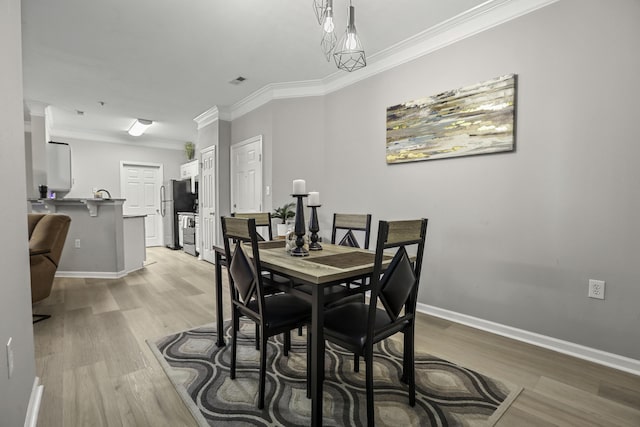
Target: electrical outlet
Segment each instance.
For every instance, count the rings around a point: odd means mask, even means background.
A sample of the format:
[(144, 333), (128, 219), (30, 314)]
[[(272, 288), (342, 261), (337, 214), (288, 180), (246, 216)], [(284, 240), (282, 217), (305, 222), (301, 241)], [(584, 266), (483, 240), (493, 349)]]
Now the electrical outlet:
[(81, 248), (81, 240), (79, 239), (75, 239), (75, 248)]
[(588, 297), (598, 299), (605, 300), (605, 281), (589, 279), (589, 286)]
[(8, 374), (8, 378), (11, 379), (14, 369), (14, 355), (12, 345), (12, 337), (10, 337), (8, 341), (6, 346), (7, 356)]

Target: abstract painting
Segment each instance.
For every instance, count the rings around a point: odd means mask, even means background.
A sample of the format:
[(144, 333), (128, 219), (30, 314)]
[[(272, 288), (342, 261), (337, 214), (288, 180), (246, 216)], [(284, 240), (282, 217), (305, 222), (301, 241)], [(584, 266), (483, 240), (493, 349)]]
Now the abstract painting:
[(513, 151), (515, 143), (515, 118), (516, 74), (509, 74), (491, 80), (465, 87), (440, 93), (436, 95), (404, 103), (387, 108), (386, 160), (389, 164), (493, 153), (507, 151)]

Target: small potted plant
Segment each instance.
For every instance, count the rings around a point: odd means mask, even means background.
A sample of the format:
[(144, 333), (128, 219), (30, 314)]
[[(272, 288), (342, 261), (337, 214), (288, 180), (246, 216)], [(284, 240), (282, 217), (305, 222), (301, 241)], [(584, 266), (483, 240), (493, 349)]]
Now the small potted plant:
[(185, 154), (187, 158), (187, 160), (193, 160), (195, 155), (195, 144), (192, 142), (186, 142), (185, 145)]
[(295, 215), (295, 203), (291, 202), (286, 204), (279, 208), (276, 208), (271, 216), (274, 218), (280, 219), (281, 222), (277, 224), (277, 235), (282, 236), (286, 235), (287, 231), (287, 220), (293, 218)]

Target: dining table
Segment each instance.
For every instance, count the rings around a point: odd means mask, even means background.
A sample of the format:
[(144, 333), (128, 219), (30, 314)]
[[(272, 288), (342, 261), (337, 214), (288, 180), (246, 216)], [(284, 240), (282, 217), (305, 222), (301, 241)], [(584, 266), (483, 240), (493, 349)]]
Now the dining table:
[[(367, 283), (366, 278), (370, 277), (373, 272), (375, 252), (358, 248), (322, 243), (322, 250), (310, 251), (308, 256), (301, 257), (293, 256), (287, 251), (283, 240), (274, 240), (259, 243), (259, 253), (262, 270), (292, 279), (293, 284), (311, 284), (311, 294), (296, 290), (295, 285), (286, 291), (310, 302), (312, 308), (311, 321), (311, 361), (311, 397), (312, 403), (311, 426), (322, 426), (322, 405), (325, 343), (323, 331), (324, 325), (324, 300), (326, 287), (342, 283), (363, 279), (362, 283)], [(216, 293), (217, 329), (218, 337), (223, 337), (222, 312), (222, 282), (220, 266), (216, 263)], [(225, 252), (218, 247), (216, 251), (216, 262)], [(358, 288), (359, 293), (367, 290), (365, 286)], [(224, 340), (218, 339), (218, 345), (224, 345)], [(384, 263), (389, 263), (391, 259), (385, 259)], [(247, 251), (251, 257), (251, 251)]]

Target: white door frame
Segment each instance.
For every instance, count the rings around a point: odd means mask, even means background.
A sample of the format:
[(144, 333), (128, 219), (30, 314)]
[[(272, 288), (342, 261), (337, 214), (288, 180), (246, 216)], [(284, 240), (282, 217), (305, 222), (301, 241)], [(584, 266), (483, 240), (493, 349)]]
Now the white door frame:
[(263, 144), (262, 143), (262, 135), (258, 135), (240, 142), (231, 144), (230, 149), (230, 202), (231, 212), (235, 212), (234, 206), (236, 206), (235, 193), (236, 193), (234, 175), (235, 177), (235, 172), (234, 151), (246, 145), (258, 142), (259, 149), (260, 177), (260, 185), (256, 187), (260, 194), (260, 198), (258, 212), (262, 211), (263, 201), (263, 194), (262, 189), (264, 169), (262, 159)]
[[(123, 198), (126, 192), (126, 182), (125, 165), (158, 168), (158, 178), (156, 179), (158, 191), (164, 183), (164, 179), (163, 164), (159, 163), (132, 161), (121, 160), (120, 163), (120, 193)], [(164, 242), (164, 233), (162, 220), (157, 221), (157, 230), (161, 246)], [(157, 206), (160, 206), (160, 192), (159, 190), (155, 196), (157, 199)], [(157, 215), (160, 215), (159, 210)]]
[[(218, 201), (218, 177), (217, 150), (215, 145), (200, 150), (200, 157), (202, 164), (200, 173), (199, 198), (199, 212), (200, 217), (199, 226), (201, 243), (200, 248), (201, 259), (209, 262), (214, 263), (215, 254), (212, 246), (217, 243), (217, 239), (218, 219), (217, 215)], [(208, 189), (207, 178), (205, 175), (205, 165), (204, 158), (212, 151), (213, 174), (212, 175), (213, 187), (212, 191), (214, 195), (213, 200), (210, 200), (212, 210), (210, 213), (208, 208), (203, 205), (209, 196), (205, 193)], [(211, 236), (211, 241), (208, 240)]]

